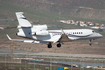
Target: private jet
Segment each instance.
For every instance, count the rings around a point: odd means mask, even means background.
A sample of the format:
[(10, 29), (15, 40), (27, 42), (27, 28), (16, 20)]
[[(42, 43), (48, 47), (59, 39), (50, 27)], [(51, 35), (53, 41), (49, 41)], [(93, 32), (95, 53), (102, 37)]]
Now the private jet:
[(23, 16), (24, 12), (17, 12), (15, 13), (17, 18), (17, 19), (19, 23), (19, 26), (18, 24), (17, 28), (19, 32), (16, 33), (17, 36), (27, 38), (29, 39), (15, 39), (9, 38), (11, 37), (7, 34), (8, 39), (11, 40), (16, 41), (20, 41), (32, 43), (40, 43), (47, 44), (48, 49), (49, 48), (52, 48), (52, 43), (57, 43), (57, 47), (61, 47), (61, 44), (64, 42), (69, 42), (79, 40), (84, 40), (88, 39), (89, 41), (89, 45), (93, 45), (91, 43), (91, 41), (98, 38), (102, 38), (103, 37), (102, 35), (98, 33), (93, 30), (89, 29), (69, 29), (53, 30), (48, 30), (48, 29), (47, 25), (33, 25)]

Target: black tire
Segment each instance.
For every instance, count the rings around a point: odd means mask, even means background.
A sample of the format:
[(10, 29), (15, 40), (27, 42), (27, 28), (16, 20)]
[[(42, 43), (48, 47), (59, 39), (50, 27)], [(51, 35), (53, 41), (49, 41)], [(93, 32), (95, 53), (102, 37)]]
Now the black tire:
[(89, 45), (91, 46), (93, 44), (90, 43)]
[(52, 48), (52, 45), (50, 44), (48, 44), (48, 48)]
[(60, 42), (58, 45), (57, 43), (57, 47), (61, 47), (61, 46)]

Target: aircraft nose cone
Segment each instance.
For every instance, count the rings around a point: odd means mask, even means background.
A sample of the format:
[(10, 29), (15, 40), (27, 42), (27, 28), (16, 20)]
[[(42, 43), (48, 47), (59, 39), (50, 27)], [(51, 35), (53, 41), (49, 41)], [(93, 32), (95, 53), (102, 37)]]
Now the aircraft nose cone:
[(100, 34), (96, 35), (101, 38), (104, 36)]

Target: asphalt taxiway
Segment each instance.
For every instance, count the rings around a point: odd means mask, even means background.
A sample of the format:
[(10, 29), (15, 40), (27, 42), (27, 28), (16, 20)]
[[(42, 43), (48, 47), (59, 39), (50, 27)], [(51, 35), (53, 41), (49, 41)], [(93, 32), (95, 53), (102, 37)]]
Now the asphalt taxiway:
[[(87, 59), (91, 59), (95, 60), (93, 59), (100, 60), (105, 60), (105, 55), (89, 54), (73, 54), (63, 53), (59, 53), (45, 52), (35, 52), (31, 51), (19, 50), (13, 50), (13, 54), (15, 55), (19, 54), (17, 55), (21, 54), (22, 55), (27, 55), (33, 57), (37, 57), (35, 56), (39, 57), (43, 57), (42, 56), (46, 58), (46, 57), (53, 58), (60, 58), (64, 59), (62, 58), (67, 59), (72, 59), (70, 58), (74, 59), (78, 59), (85, 58), (85, 60)], [(0, 55), (7, 54), (9, 54), (7, 55), (11, 54), (11, 50), (9, 49), (0, 49)]]

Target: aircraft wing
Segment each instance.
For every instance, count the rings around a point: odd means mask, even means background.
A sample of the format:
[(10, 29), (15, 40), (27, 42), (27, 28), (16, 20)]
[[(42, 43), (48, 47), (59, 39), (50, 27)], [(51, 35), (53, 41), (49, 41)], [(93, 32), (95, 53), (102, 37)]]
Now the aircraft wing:
[(56, 35), (58, 36), (53, 37), (53, 41), (55, 42), (52, 43), (60, 42), (64, 42), (71, 41), (73, 39), (69, 39), (67, 35), (65, 34), (63, 30), (61, 32), (63, 33), (60, 35)]
[(38, 43), (47, 44), (49, 42), (55, 43), (58, 42), (64, 42), (71, 41), (73, 39), (69, 39), (67, 35), (65, 34), (63, 30), (62, 29), (62, 33), (63, 34), (52, 37), (52, 39), (48, 40), (42, 40), (44, 41), (40, 40), (38, 41), (32, 40), (20, 39), (11, 39), (7, 33), (7, 36), (10, 41), (11, 40), (16, 41), (20, 41), (30, 43)]
[(62, 29), (62, 34), (59, 40), (57, 41), (63, 42), (70, 41), (70, 40), (66, 34), (65, 34), (63, 30)]
[(70, 41), (70, 40), (66, 34), (62, 34), (60, 39), (57, 41), (63, 42)]
[(38, 43), (47, 44), (47, 42), (43, 42), (32, 40), (20, 39), (11, 39), (7, 33), (6, 37), (7, 36), (9, 40), (18, 41), (20, 41), (30, 43)]

